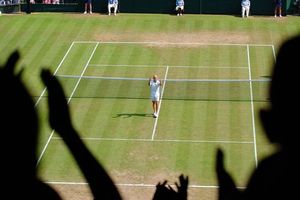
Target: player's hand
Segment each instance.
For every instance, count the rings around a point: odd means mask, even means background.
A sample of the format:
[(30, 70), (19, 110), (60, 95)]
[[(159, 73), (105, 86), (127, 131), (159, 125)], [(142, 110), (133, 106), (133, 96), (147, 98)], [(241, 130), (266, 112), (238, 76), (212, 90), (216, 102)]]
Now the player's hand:
[(43, 70), (41, 74), (42, 79), (48, 90), (48, 95), (49, 115), (49, 119), (51, 127), (59, 133), (61, 134), (62, 133), (69, 132), (70, 129), (72, 129), (72, 125), (70, 116), (69, 109), (62, 86), (56, 78), (56, 77), (52, 76), (49, 70)]

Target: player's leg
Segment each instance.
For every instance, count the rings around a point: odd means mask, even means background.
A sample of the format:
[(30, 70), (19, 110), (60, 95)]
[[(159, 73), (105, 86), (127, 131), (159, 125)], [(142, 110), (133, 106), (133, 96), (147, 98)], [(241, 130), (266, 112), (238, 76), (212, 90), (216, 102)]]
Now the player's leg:
[(184, 11), (184, 7), (182, 5), (180, 12), (181, 17), (182, 16)]
[(152, 104), (153, 112), (153, 116), (155, 116), (156, 110), (156, 105), (154, 100), (152, 100)]
[(158, 116), (159, 102), (160, 101), (155, 101), (155, 110), (156, 118)]

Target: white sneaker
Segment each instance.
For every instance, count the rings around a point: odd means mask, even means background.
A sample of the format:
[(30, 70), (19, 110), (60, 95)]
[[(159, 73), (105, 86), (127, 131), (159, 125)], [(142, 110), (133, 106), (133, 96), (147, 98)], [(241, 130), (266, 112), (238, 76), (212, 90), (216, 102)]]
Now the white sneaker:
[(282, 17), (282, 15), (279, 15), (279, 17)]
[(176, 15), (179, 16), (179, 13)]
[(180, 14), (181, 17), (183, 14)]
[(116, 13), (113, 14), (116, 16)]
[(87, 12), (85, 10), (83, 14), (87, 14)]
[(276, 18), (277, 16), (278, 15), (273, 16)]
[(90, 11), (89, 14), (92, 14), (92, 11)]
[(108, 15), (111, 15), (111, 13), (108, 13)]

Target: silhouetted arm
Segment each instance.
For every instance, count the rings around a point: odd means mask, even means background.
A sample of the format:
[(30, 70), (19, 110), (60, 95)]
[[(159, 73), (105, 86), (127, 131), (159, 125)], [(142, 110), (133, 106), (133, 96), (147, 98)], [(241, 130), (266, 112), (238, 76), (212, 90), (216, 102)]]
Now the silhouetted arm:
[(219, 184), (219, 200), (235, 200), (239, 198), (240, 194), (240, 193), (236, 187), (236, 186), (233, 180), (227, 171), (225, 170), (224, 165), (224, 155), (222, 151), (223, 150), (218, 149), (217, 154), (216, 164), (216, 168), (217, 176)]
[(187, 175), (185, 178), (183, 174), (179, 176), (179, 183), (180, 183), (179, 185), (176, 181), (175, 183), (178, 192), (177, 193), (178, 199), (185, 200), (189, 199), (188, 198), (188, 192), (187, 194), (188, 189), (189, 179)]
[(44, 82), (48, 89), (48, 100), (50, 116), (49, 117), (51, 127), (62, 137), (65, 142), (72, 153), (76, 161), (89, 184), (95, 199), (106, 199), (117, 200), (122, 199), (112, 180), (101, 165), (86, 147), (80, 138), (78, 134), (74, 128), (71, 121), (69, 110), (65, 97), (63, 89), (58, 81), (47, 69), (42, 72), (42, 78)]

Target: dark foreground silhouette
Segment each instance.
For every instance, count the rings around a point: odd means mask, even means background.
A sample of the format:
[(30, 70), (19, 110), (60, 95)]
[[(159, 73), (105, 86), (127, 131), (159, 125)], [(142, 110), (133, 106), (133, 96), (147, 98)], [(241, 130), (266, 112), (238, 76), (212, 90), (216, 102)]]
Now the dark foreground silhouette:
[(299, 193), (300, 170), (299, 153), (299, 148), (300, 120), (299, 116), (300, 110), (299, 96), (300, 90), (298, 81), (300, 72), (299, 56), (300, 48), (300, 36), (289, 39), (282, 45), (278, 53), (272, 76), (272, 80), (269, 92), (270, 102), (269, 108), (261, 109), (260, 114), (261, 121), (265, 130), (265, 134), (271, 142), (278, 145), (278, 151), (272, 155), (262, 160), (251, 176), (247, 186), (245, 190), (241, 191), (237, 189), (235, 184), (229, 173), (225, 170), (223, 161), (224, 157), (222, 150), (218, 149), (217, 156), (216, 170), (219, 182), (219, 200), (226, 200), (244, 199), (248, 200), (261, 199), (265, 200), (290, 199), (298, 199)]
[(21, 80), (22, 71), (15, 75), (14, 71), (19, 57), (19, 53), (15, 51), (9, 58), (5, 65), (0, 68), (0, 90), (1, 130), (1, 143), (0, 147), (1, 161), (1, 179), (2, 183), (1, 190), (1, 196), (7, 199), (42, 199), (46, 200), (61, 199), (58, 193), (49, 186), (41, 181), (37, 176), (36, 163), (37, 163), (36, 150), (38, 135), (38, 120), (36, 112), (34, 108), (34, 103), (27, 90), (24, 86)]
[[(1, 176), (3, 183), (1, 189), (1, 196), (10, 199), (15, 199), (48, 200), (61, 199), (58, 193), (48, 185), (44, 183), (38, 178), (36, 165), (37, 161), (36, 153), (38, 134), (38, 118), (32, 98), (21, 80), (22, 71), (15, 75), (15, 70), (17, 62), (20, 56), (18, 52), (14, 52), (9, 58), (5, 65), (0, 68), (0, 92), (1, 96), (0, 100), (1, 112), (1, 172)], [(101, 165), (90, 152), (80, 139), (78, 134), (72, 125), (67, 102), (62, 87), (55, 77), (51, 76), (50, 71), (44, 70), (42, 73), (42, 78), (48, 89), (49, 118), (51, 127), (61, 136), (70, 150), (83, 174), (89, 184), (91, 191), (95, 199), (104, 199), (115, 200), (122, 199), (112, 180)]]

